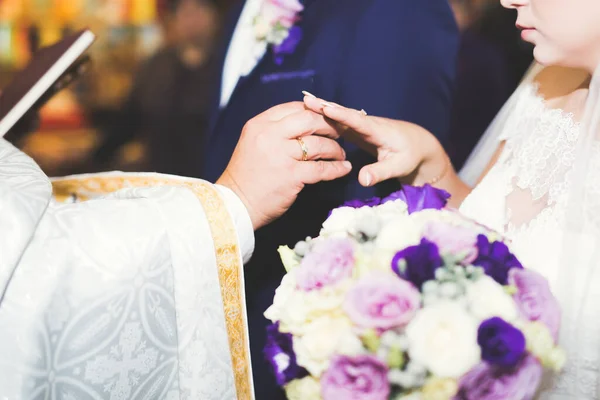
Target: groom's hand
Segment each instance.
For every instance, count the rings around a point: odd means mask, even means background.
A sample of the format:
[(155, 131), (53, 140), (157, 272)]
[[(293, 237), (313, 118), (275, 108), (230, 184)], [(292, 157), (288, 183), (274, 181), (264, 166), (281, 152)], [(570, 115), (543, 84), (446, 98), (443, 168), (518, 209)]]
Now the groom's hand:
[(336, 130), (320, 115), (306, 110), (302, 102), (294, 102), (273, 107), (249, 121), (244, 127), (239, 141), (227, 168), (217, 183), (228, 187), (234, 191), (244, 203), (250, 215), (254, 228), (257, 229), (273, 221), (287, 211), (305, 185), (339, 178), (351, 172), (351, 164), (345, 160), (345, 152), (335, 140), (337, 136)]

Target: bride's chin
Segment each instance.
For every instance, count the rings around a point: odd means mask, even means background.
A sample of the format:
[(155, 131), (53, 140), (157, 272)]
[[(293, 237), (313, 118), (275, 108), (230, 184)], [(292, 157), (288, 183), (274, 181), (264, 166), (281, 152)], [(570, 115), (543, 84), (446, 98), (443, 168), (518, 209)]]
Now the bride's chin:
[(533, 52), (533, 54), (535, 61), (544, 66), (555, 65), (556, 65), (558, 60), (553, 56), (546, 51), (544, 51), (544, 48), (539, 46), (540, 45), (535, 45)]

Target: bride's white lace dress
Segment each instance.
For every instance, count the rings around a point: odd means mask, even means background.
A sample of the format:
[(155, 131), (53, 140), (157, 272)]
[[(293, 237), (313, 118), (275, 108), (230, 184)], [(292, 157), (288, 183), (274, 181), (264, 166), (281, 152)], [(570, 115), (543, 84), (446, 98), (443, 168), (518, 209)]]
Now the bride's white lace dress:
[[(565, 266), (558, 253), (563, 243), (562, 227), (565, 219), (568, 188), (575, 156), (575, 145), (580, 132), (580, 127), (570, 114), (548, 107), (543, 99), (538, 95), (535, 83), (523, 88), (512, 114), (507, 121), (500, 138), (504, 143), (504, 148), (497, 162), (461, 205), (461, 212), (502, 233), (510, 240), (512, 249), (526, 268), (534, 269), (544, 275), (554, 290), (559, 279), (564, 279), (560, 268), (571, 268), (573, 275), (577, 273), (577, 263)], [(589, 289), (585, 301), (582, 293), (580, 298), (581, 310), (587, 322), (585, 328), (569, 321), (575, 318), (567, 312), (563, 313), (562, 328), (575, 334), (562, 335), (561, 342), (568, 355), (568, 363), (560, 378), (548, 383), (539, 399), (558, 400), (573, 399), (584, 400), (599, 399), (598, 372), (600, 361), (600, 287), (595, 289), (597, 301), (590, 301)], [(600, 185), (600, 144), (593, 151), (599, 156), (594, 158), (590, 167), (598, 171), (597, 178), (585, 184)], [(574, 293), (578, 293), (578, 287), (573, 287)]]

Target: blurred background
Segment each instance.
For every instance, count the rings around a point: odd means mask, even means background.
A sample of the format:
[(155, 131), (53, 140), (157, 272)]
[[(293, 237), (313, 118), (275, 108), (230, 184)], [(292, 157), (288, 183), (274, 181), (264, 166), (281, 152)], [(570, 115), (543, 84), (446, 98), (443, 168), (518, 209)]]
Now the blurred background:
[[(110, 169), (131, 170), (149, 170), (172, 173), (190, 168), (153, 153), (153, 149), (160, 148), (160, 142), (152, 138), (163, 136), (167, 127), (183, 147), (187, 136), (196, 134), (207, 126), (210, 87), (214, 82), (215, 66), (213, 62), (214, 47), (219, 38), (221, 22), (235, 0), (0, 0), (0, 89), (24, 66), (37, 48), (54, 43), (66, 34), (88, 26), (98, 37), (90, 52), (93, 61), (88, 71), (71, 86), (54, 97), (41, 111), (41, 128), (15, 143), (36, 160), (49, 176), (53, 176)], [(522, 42), (514, 26), (515, 14), (501, 8), (497, 0), (449, 0), (462, 32), (463, 40), (459, 60), (451, 152), (454, 160), (463, 160), (487, 125), (514, 88), (531, 61), (531, 49)]]
[[(152, 56), (181, 42), (199, 42), (198, 47), (210, 48), (208, 41), (214, 41), (216, 32), (206, 32), (218, 28), (217, 24), (232, 2), (228, 0), (205, 2), (212, 7), (197, 7), (190, 9), (171, 0), (0, 0), (0, 89), (10, 81), (15, 73), (27, 63), (32, 53), (41, 46), (52, 44), (68, 33), (87, 27), (98, 36), (90, 52), (93, 61), (88, 71), (67, 89), (60, 92), (41, 110), (41, 129), (16, 143), (35, 159), (50, 176), (101, 168), (98, 161), (92, 159), (93, 152), (108, 137), (119, 135), (115, 126), (122, 130), (123, 118), (134, 119), (135, 115), (122, 115), (138, 75)], [(103, 162), (110, 157), (110, 166), (134, 169), (144, 166), (143, 140), (133, 140), (123, 146), (112, 144), (97, 157)], [(155, 75), (160, 74), (160, 66), (152, 65)], [(182, 8), (179, 18), (175, 12), (175, 6)], [(138, 82), (139, 87), (148, 82)], [(208, 93), (198, 93), (204, 97)]]

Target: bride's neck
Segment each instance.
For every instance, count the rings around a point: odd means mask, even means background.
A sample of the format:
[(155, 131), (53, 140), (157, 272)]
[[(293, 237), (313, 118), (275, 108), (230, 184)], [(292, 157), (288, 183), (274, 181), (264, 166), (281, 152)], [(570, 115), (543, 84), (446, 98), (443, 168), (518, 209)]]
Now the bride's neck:
[(572, 113), (575, 120), (580, 120), (583, 113), (589, 89), (591, 78), (590, 74), (584, 70), (580, 70), (560, 67), (547, 67), (536, 76), (535, 80), (539, 86), (539, 92), (546, 101), (549, 107), (563, 110), (566, 112)]

